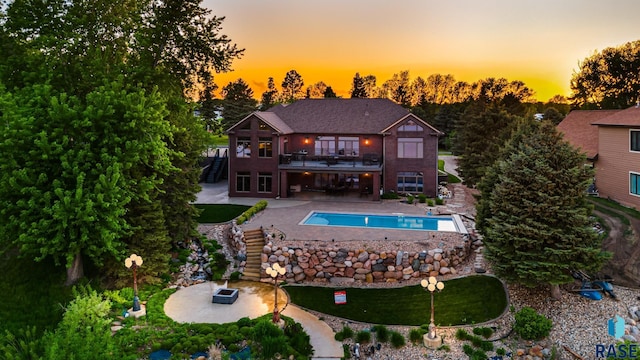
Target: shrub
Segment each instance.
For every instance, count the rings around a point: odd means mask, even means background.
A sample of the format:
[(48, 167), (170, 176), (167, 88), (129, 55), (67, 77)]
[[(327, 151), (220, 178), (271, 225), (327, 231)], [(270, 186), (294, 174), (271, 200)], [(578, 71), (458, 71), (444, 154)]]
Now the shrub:
[(427, 206), (432, 207), (434, 206), (434, 203), (433, 199), (428, 199), (427, 202)]
[(470, 338), (470, 334), (465, 330), (461, 328), (460, 328), (456, 331), (455, 336), (455, 338), (459, 340), (469, 340)]
[(478, 328), (474, 328), (473, 331), (474, 334), (482, 336), (486, 339), (490, 338), (493, 333), (493, 329), (492, 329), (488, 327), (480, 327)]
[(400, 197), (397, 193), (393, 192), (386, 192), (382, 195), (382, 199), (399, 199)]
[(391, 331), (391, 343), (394, 348), (399, 348), (405, 345), (405, 338), (403, 335), (396, 331)]
[(409, 338), (412, 343), (416, 344), (421, 342), (423, 338), (424, 333), (423, 332), (421, 329), (412, 329), (409, 333)]
[(230, 280), (234, 281), (235, 280), (239, 280), (242, 274), (243, 273), (237, 272), (239, 271), (235, 271), (230, 274)]
[(413, 204), (414, 200), (414, 196), (410, 194), (408, 194), (406, 200), (407, 204)]
[(418, 195), (418, 199), (419, 203), (425, 203), (426, 201), (426, 195), (421, 193), (421, 194)]
[(543, 315), (539, 314), (533, 309), (529, 307), (524, 307), (515, 314), (515, 322), (514, 329), (524, 340), (538, 340), (547, 337), (552, 327), (552, 321)]
[(338, 332), (334, 335), (335, 340), (339, 341), (343, 341), (345, 339), (353, 337), (353, 331), (350, 327), (346, 326), (344, 326), (342, 330)]
[(505, 356), (506, 354), (506, 350), (503, 348), (499, 348), (496, 350), (496, 354), (500, 356)]
[(489, 341), (482, 341), (480, 345), (480, 349), (481, 349), (484, 351), (493, 351), (494, 348), (493, 343), (492, 343)]
[(474, 354), (474, 350), (472, 346), (468, 344), (464, 344), (463, 347), (463, 351), (466, 355), (470, 357)]
[(389, 331), (386, 326), (382, 325), (375, 325), (372, 330), (376, 332), (376, 340), (379, 342), (388, 342), (389, 340)]
[(436, 198), (435, 201), (436, 205), (442, 205), (444, 204), (444, 200), (440, 198)]
[(363, 331), (359, 331), (356, 335), (356, 342), (361, 343), (369, 343), (371, 340), (371, 334), (370, 332), (366, 330), (361, 330)]

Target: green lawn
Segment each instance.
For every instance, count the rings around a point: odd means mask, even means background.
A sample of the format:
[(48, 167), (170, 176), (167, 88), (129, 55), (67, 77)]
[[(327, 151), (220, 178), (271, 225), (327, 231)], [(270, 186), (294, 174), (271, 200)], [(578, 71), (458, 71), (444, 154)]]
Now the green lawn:
[[(460, 183), (461, 181), (461, 179), (460, 179), (454, 175), (447, 173), (448, 177), (447, 182), (450, 183)], [(438, 169), (441, 171), (445, 172), (444, 167), (444, 160), (438, 160)]]
[(242, 205), (222, 204), (196, 204), (195, 206), (202, 211), (198, 219), (198, 223), (221, 223), (229, 221), (235, 218), (241, 214), (245, 211), (251, 207)]
[[(292, 303), (319, 312), (352, 320), (375, 324), (394, 325), (408, 325), (417, 326), (429, 323), (430, 313), (430, 294), (419, 285), (396, 288), (376, 288), (372, 289), (356, 288), (346, 288), (347, 298), (347, 305), (334, 305), (334, 292), (338, 288), (290, 285), (283, 288), (289, 293)], [(446, 326), (480, 323), (496, 318), (502, 314), (507, 306), (507, 298), (503, 285), (496, 277), (477, 275), (446, 281), (442, 292), (434, 294), (435, 302), (435, 324)]]

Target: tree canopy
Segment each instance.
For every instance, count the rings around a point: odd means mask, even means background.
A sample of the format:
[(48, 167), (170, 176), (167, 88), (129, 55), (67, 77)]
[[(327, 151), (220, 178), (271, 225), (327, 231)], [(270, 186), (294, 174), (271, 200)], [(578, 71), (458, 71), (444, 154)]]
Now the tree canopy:
[(591, 209), (586, 199), (586, 190), (593, 178), (592, 169), (585, 166), (585, 157), (561, 137), (552, 123), (547, 121), (541, 123), (530, 121), (521, 125), (500, 154), (499, 160), (490, 167), (479, 185), (481, 196), (477, 206), (478, 214), (478, 228), (484, 237), (485, 253), (496, 274), (502, 278), (529, 286), (544, 284), (557, 285), (573, 281), (571, 270), (598, 271), (608, 256), (601, 249), (601, 239), (592, 228), (590, 217)]
[[(168, 251), (171, 241), (182, 241), (195, 234), (195, 210), (190, 204), (198, 190), (199, 161), (205, 144), (204, 125), (194, 114), (194, 107), (186, 96), (198, 83), (212, 79), (211, 71), (228, 71), (232, 60), (243, 53), (219, 32), (223, 18), (213, 17), (194, 0), (73, 1), (55, 0), (44, 3), (10, 1), (0, 9), (0, 35), (5, 56), (0, 59), (0, 96), (1, 110), (0, 145), (3, 155), (0, 159), (0, 241), (1, 249), (18, 248), (22, 256), (51, 257), (68, 266), (68, 283), (75, 282), (82, 274), (82, 257), (99, 266), (120, 263), (127, 252), (134, 250), (150, 261), (141, 268), (141, 276), (158, 274), (168, 267)], [(160, 220), (152, 231), (144, 231), (149, 219)]]
[(570, 85), (572, 92), (571, 99), (573, 106), (585, 109), (621, 109), (629, 107), (640, 100), (640, 40), (636, 40), (617, 47), (609, 47), (586, 58), (580, 65), (578, 71), (573, 74)]

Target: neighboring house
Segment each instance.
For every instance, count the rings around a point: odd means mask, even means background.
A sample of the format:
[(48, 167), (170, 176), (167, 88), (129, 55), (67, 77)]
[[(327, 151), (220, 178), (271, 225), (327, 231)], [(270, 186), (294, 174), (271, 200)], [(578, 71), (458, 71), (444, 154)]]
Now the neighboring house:
[(564, 134), (565, 139), (585, 153), (595, 170), (595, 183), (600, 197), (609, 198), (626, 206), (633, 207), (640, 209), (640, 108), (634, 107), (623, 110), (579, 110), (573, 111), (558, 125), (558, 129)]
[(423, 193), (430, 197), (437, 197), (438, 179), (437, 162), (438, 138), (442, 133), (402, 107), (386, 99), (303, 99), (287, 105), (278, 105), (266, 111), (254, 112), (230, 128), (228, 132), (231, 151), (229, 159), (229, 197), (294, 197), (296, 192), (307, 191), (325, 192), (329, 196), (354, 192), (378, 201), (382, 192), (394, 191), (400, 193)]

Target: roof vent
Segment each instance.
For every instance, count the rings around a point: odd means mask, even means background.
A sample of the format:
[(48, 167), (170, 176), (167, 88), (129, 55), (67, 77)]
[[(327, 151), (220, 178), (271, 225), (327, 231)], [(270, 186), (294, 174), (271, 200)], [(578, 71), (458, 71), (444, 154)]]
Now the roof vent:
[(366, 118), (368, 115), (369, 117), (369, 112), (367, 111), (366, 110), (364, 114)]

